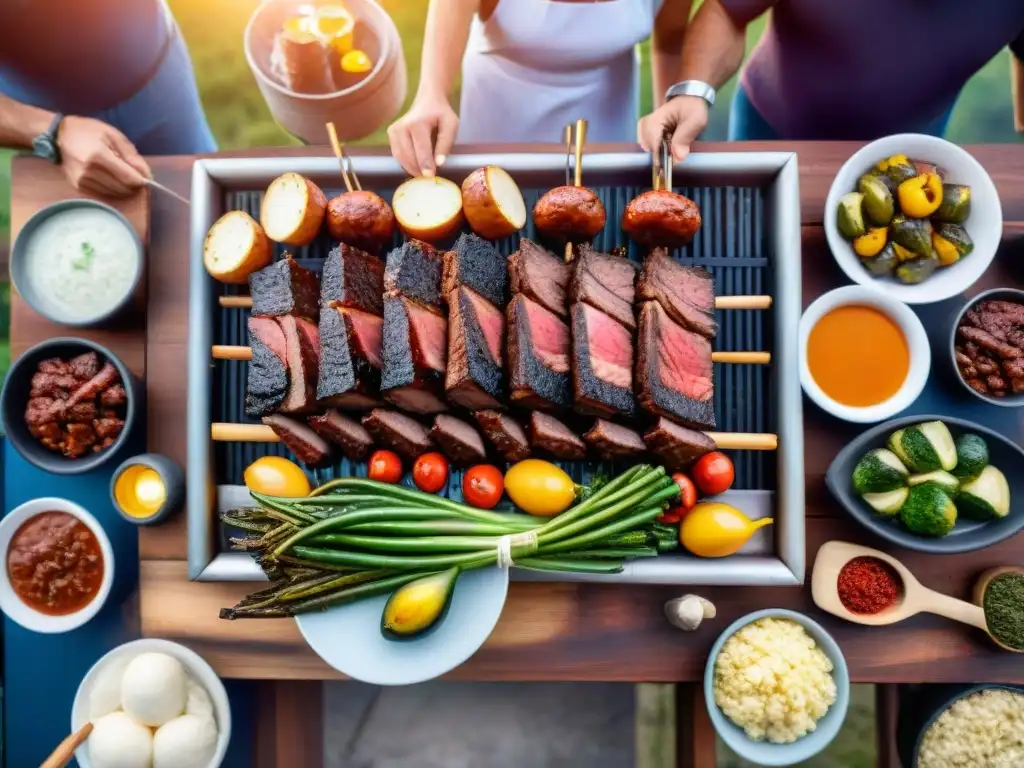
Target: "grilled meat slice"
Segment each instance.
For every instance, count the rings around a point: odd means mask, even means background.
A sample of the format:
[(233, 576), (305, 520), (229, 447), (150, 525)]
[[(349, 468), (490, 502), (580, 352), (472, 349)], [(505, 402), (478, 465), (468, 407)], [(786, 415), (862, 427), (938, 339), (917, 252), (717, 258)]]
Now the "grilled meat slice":
[(391, 297), (402, 296), (415, 299), (427, 305), (439, 306), (441, 298), (441, 282), (442, 262), (440, 254), (430, 245), (416, 240), (410, 240), (388, 254), (384, 274), (385, 295)]
[(342, 454), (347, 458), (354, 461), (364, 460), (373, 446), (373, 441), (369, 433), (363, 425), (357, 421), (343, 415), (334, 409), (328, 409), (325, 413), (309, 417), (306, 423), (322, 438), (340, 447)]
[(714, 430), (715, 425), (713, 371), (710, 343), (706, 338), (688, 330), (671, 320), (658, 301), (644, 302), (640, 316), (636, 375), (638, 404), (649, 412), (668, 417), (696, 429)]
[(319, 303), (320, 285), (315, 273), (299, 265), (290, 255), (286, 254), (282, 259), (250, 275), (249, 282), (253, 305), (252, 314), (258, 316), (281, 316), (290, 314), (316, 321), (319, 315)]
[(360, 310), (380, 316), (383, 312), (383, 285), (384, 263), (377, 257), (349, 245), (343, 243), (330, 251), (323, 268), (321, 287), (321, 307), (345, 307)]
[(559, 317), (524, 295), (517, 295), (507, 308), (509, 378), (511, 400), (524, 407), (557, 410), (568, 407), (571, 403), (571, 391), (569, 371), (569, 329)]
[(414, 460), (421, 455), (434, 449), (434, 445), (426, 428), (416, 420), (404, 414), (384, 409), (375, 409), (362, 418), (362, 422), (376, 443), (394, 451), (408, 460)]
[(572, 370), (573, 392), (576, 411), (598, 415), (635, 415), (636, 408), (632, 385), (633, 345), (630, 331), (607, 315), (590, 305), (582, 302), (573, 304), (571, 313), (572, 333)]
[(568, 316), (567, 291), (571, 275), (570, 266), (549, 251), (526, 238), (521, 238), (519, 249), (508, 258), (508, 270), (511, 281), (511, 289), (514, 294), (523, 294), (548, 310), (562, 317)]
[(453, 250), (443, 254), (442, 297), (449, 297), (454, 289), (467, 286), (496, 307), (504, 308), (508, 301), (508, 275), (505, 260), (494, 245), (474, 234), (462, 233), (454, 245)]
[(667, 314), (678, 324), (709, 339), (714, 339), (718, 330), (714, 314), (715, 289), (712, 274), (701, 267), (686, 266), (674, 260), (664, 248), (654, 248), (646, 259), (637, 284), (637, 295), (640, 300), (658, 301)]
[(661, 416), (656, 423), (643, 437), (645, 445), (663, 460), (668, 471), (681, 471), (686, 469), (699, 457), (717, 448), (715, 442), (706, 435), (675, 423)]
[(438, 310), (401, 297), (387, 297), (385, 301), (383, 332), (383, 359), (381, 390), (384, 397), (404, 410), (415, 413), (434, 413), (447, 410), (442, 398), (446, 364), (447, 338), (447, 321)]
[(599, 253), (586, 243), (579, 247), (579, 251), (575, 261), (570, 289), (570, 299), (574, 302), (585, 302), (611, 317), (630, 330), (635, 329), (636, 323), (634, 315), (635, 282), (637, 273), (637, 266), (625, 258)]
[(315, 405), (317, 388), (317, 375), (319, 364), (320, 346), (317, 326), (308, 320), (290, 315), (285, 315), (277, 318), (283, 331), (286, 343), (288, 376), (289, 382), (287, 394), (279, 409), (283, 413), (300, 413), (305, 412)]
[(471, 410), (504, 407), (501, 401), (505, 392), (502, 365), (502, 350), (505, 334), (505, 316), (493, 304), (468, 287), (458, 287), (449, 295), (448, 344), (448, 357), (445, 384), (448, 401)]
[(558, 459), (569, 460), (576, 460), (586, 458), (586, 446), (580, 438), (564, 424), (553, 416), (537, 411), (533, 411), (530, 416), (530, 442), (534, 448), (547, 451)]
[(246, 414), (251, 417), (258, 417), (277, 411), (288, 392), (287, 346), (284, 333), (280, 325), (273, 318), (252, 317), (248, 318), (248, 337), (252, 355), (248, 365), (245, 407)]
[(486, 457), (486, 450), (482, 439), (479, 433), (474, 427), (462, 420), (446, 414), (438, 414), (435, 418), (434, 424), (430, 432), (430, 436), (452, 463), (458, 466), (467, 466), (483, 462)]
[(317, 384), (317, 398), (323, 403), (346, 409), (368, 409), (378, 404), (382, 362), (381, 356), (383, 321), (382, 317), (355, 309), (323, 307), (319, 326), (320, 348), (320, 363)]
[(590, 430), (583, 434), (583, 439), (602, 459), (611, 460), (619, 458), (637, 455), (646, 452), (646, 446), (640, 434), (627, 427), (599, 418)]
[(321, 466), (327, 463), (330, 457), (330, 448), (326, 441), (306, 424), (292, 418), (279, 414), (271, 414), (262, 418), (263, 423), (271, 427), (286, 447), (303, 463), (312, 467)]
[(513, 417), (495, 410), (479, 410), (473, 414), (487, 438), (508, 462), (515, 462), (527, 458), (531, 452), (530, 446), (524, 429)]

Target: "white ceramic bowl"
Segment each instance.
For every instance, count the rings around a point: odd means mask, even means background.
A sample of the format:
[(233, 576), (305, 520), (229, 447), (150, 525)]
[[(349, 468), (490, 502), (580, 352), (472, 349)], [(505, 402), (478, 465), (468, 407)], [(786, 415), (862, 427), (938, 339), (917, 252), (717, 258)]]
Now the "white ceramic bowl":
[[(112, 546), (99, 521), (82, 507), (66, 499), (51, 497), (45, 497), (29, 501), (15, 508), (0, 521), (0, 548), (4, 561), (3, 566), (0, 570), (0, 609), (6, 616), (25, 628), (35, 632), (51, 634), (67, 632), (82, 626), (97, 614), (107, 599), (112, 585), (115, 565)], [(12, 538), (24, 522), (37, 515), (49, 511), (65, 512), (76, 517), (90, 529), (98, 541), (104, 563), (104, 572), (98, 593), (85, 607), (74, 613), (58, 616), (47, 615), (31, 608), (18, 597), (11, 586), (6, 565), (6, 554)]]
[[(218, 730), (218, 739), (215, 754), (207, 768), (218, 768), (224, 760), (231, 735), (231, 716), (229, 700), (223, 683), (207, 662), (193, 651), (179, 644), (166, 640), (144, 638), (121, 645), (108, 652), (95, 663), (80, 683), (72, 706), (71, 721), (71, 732), (78, 731), (89, 719), (89, 694), (101, 671), (110, 663), (121, 660), (129, 660), (143, 653), (152, 652), (163, 653), (177, 658), (193, 678), (206, 689), (212, 702)], [(91, 768), (87, 742), (74, 753), (80, 768)]]
[[(826, 293), (813, 302), (803, 313), (799, 326), (799, 360), (801, 384), (805, 393), (822, 409), (843, 420), (859, 423), (879, 422), (892, 417), (911, 405), (921, 393), (927, 381), (931, 367), (931, 349), (923, 324), (910, 308), (889, 295), (862, 286), (846, 286)], [(809, 334), (821, 317), (838, 307), (852, 305), (872, 307), (884, 313), (897, 324), (908, 344), (910, 359), (908, 374), (900, 389), (886, 401), (872, 406), (858, 407), (842, 404), (829, 397), (812, 378), (807, 359), (807, 345)]]
[[(824, 223), (828, 243), (836, 261), (850, 279), (906, 303), (919, 304), (938, 302), (962, 293), (982, 276), (995, 256), (1002, 234), (1002, 214), (1000, 201), (992, 179), (978, 161), (961, 147), (938, 137), (918, 134), (899, 134), (882, 138), (867, 145), (857, 152), (842, 166), (833, 183), (825, 204)], [(896, 154), (903, 154), (914, 160), (931, 163), (946, 171), (946, 182), (969, 185), (972, 189), (971, 213), (964, 225), (974, 244), (973, 251), (954, 265), (937, 269), (929, 278), (916, 285), (906, 285), (893, 278), (877, 278), (862, 265), (850, 242), (839, 233), (836, 220), (839, 201), (844, 194), (856, 190), (858, 180), (877, 162)]]

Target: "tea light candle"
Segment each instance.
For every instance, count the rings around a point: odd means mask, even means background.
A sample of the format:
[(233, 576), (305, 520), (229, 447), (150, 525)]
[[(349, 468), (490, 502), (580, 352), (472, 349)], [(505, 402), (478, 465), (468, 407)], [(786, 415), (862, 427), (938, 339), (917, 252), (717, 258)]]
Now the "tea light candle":
[(172, 461), (166, 457), (155, 454), (145, 454), (127, 459), (114, 474), (111, 485), (111, 496), (115, 507), (125, 519), (137, 524), (152, 524), (165, 518), (179, 506), (184, 492), (184, 479), (180, 468)]

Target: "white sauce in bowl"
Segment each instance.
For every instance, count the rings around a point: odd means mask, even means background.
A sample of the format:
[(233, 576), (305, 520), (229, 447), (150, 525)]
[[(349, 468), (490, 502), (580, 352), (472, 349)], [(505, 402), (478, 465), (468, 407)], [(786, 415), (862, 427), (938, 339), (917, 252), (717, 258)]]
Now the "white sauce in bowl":
[(105, 315), (126, 298), (132, 289), (141, 266), (135, 238), (122, 220), (107, 210), (93, 207), (83, 207), (63, 210), (46, 219), (31, 235), (25, 249), (23, 265), (26, 291), (31, 293), (40, 310), (56, 319), (72, 322), (85, 322)]

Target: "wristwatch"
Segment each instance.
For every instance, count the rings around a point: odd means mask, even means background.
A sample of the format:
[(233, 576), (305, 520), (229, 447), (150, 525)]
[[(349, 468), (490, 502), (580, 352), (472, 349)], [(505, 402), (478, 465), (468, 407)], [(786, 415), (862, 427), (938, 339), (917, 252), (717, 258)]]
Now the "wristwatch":
[(33, 154), (46, 160), (56, 165), (61, 162), (61, 154), (59, 144), (57, 140), (57, 134), (64, 115), (57, 113), (52, 120), (47, 130), (43, 133), (35, 137), (32, 144)]
[(673, 98), (680, 96), (696, 96), (705, 100), (709, 107), (714, 105), (716, 97), (716, 89), (709, 84), (705, 82), (697, 80), (686, 80), (675, 84), (668, 88), (665, 95), (666, 102)]

